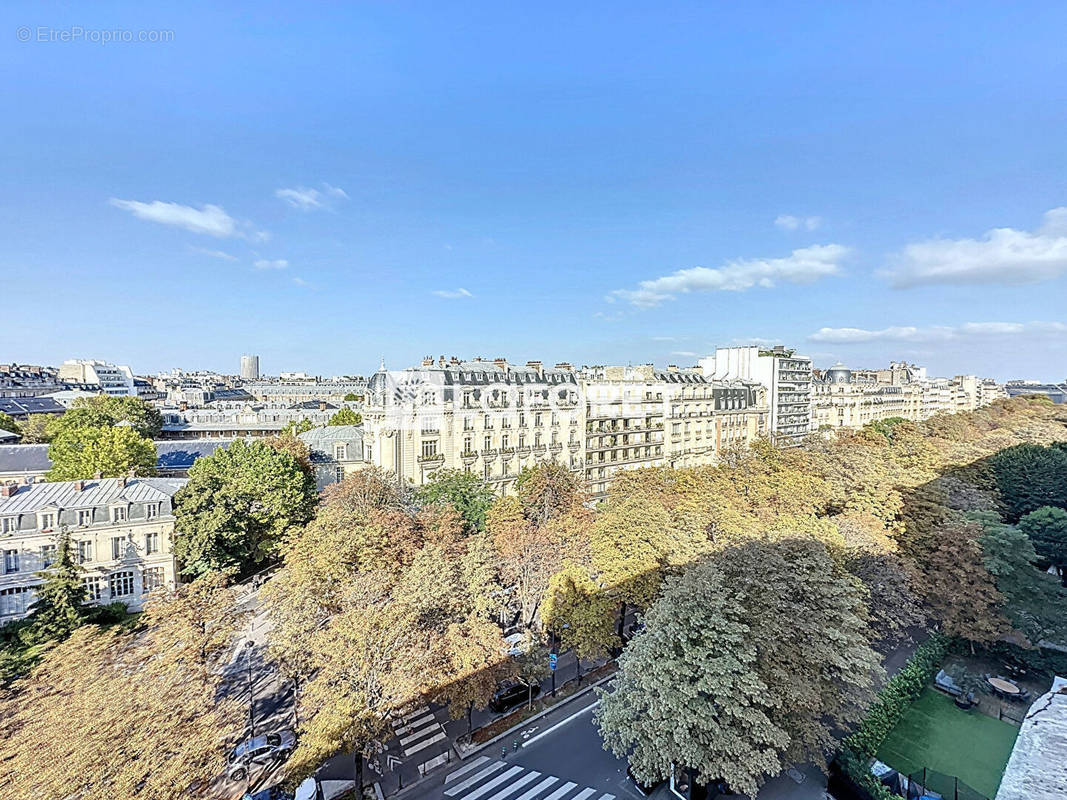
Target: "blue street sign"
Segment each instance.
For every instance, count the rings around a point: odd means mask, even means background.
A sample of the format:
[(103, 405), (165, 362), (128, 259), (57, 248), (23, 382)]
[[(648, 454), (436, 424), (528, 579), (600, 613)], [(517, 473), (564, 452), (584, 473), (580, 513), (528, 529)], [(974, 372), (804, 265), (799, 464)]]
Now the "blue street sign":
[(549, 653), (549, 664), (550, 670), (556, 670), (558, 657), (556, 653)]

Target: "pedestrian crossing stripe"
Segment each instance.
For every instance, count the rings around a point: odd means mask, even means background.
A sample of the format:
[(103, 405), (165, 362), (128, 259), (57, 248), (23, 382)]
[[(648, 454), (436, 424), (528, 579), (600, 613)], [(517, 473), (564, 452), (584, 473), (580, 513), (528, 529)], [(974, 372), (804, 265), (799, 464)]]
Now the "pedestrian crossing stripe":
[(486, 756), (481, 757), (446, 776), (444, 796), (453, 800), (595, 800), (617, 800), (611, 793), (602, 793), (597, 798), (598, 790), (590, 787), (581, 787), (574, 781), (560, 782), (560, 778), (516, 765), (509, 767), (502, 759), (490, 762)]

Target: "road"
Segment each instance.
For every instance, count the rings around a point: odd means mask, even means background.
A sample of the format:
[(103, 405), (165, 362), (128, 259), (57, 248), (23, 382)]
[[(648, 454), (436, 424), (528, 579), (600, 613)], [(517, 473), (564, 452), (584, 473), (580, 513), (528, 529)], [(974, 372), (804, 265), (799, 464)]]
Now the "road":
[(514, 741), (506, 743), (506, 755), (494, 746), (472, 756), (440, 777), (424, 783), (411, 795), (428, 800), (644, 800), (625, 776), (626, 762), (605, 751), (592, 719), (592, 709), (597, 703), (595, 693), (590, 693), (522, 729)]

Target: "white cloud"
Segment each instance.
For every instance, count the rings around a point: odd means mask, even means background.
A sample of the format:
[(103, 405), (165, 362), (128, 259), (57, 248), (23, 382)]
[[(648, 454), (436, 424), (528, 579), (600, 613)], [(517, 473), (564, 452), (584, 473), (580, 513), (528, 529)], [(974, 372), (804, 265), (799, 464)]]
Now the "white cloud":
[(331, 208), (335, 202), (349, 198), (343, 189), (324, 183), (321, 190), (307, 187), (283, 188), (275, 190), (275, 196), (281, 199), (294, 208), (306, 211), (317, 209)]
[(1024, 323), (1002, 322), (972, 322), (954, 326), (894, 326), (881, 329), (841, 328), (821, 328), (807, 338), (812, 341), (845, 344), (863, 343), (878, 341), (905, 342), (941, 342), (971, 337), (1014, 336), (1022, 334), (1049, 335), (1067, 334), (1067, 323), (1057, 322), (1032, 322)]
[(788, 257), (772, 259), (742, 259), (731, 261), (716, 269), (701, 267), (680, 270), (672, 274), (641, 282), (636, 290), (614, 290), (607, 299), (611, 302), (616, 296), (642, 308), (656, 306), (678, 294), (701, 291), (743, 291), (756, 286), (771, 288), (779, 281), (802, 284), (840, 273), (840, 263), (849, 253), (849, 249), (841, 245), (831, 244), (814, 246), (794, 250)]
[(671, 342), (678, 341), (678, 337), (670, 336), (654, 336), (650, 338), (654, 341), (663, 342)]
[(431, 293), (439, 297), (451, 299), (468, 298), (474, 295), (466, 289), (461, 287), (454, 290), (435, 290)]
[(118, 208), (129, 211), (137, 218), (166, 225), (183, 228), (192, 232), (223, 238), (237, 237), (255, 241), (264, 241), (270, 237), (266, 231), (257, 231), (248, 223), (237, 221), (218, 205), (206, 204), (199, 209), (181, 204), (161, 201), (144, 202), (111, 198), (109, 203)]
[(197, 247), (192, 247), (189, 249), (193, 252), (215, 258), (228, 261), (238, 261), (237, 257), (231, 254), (221, 250)]
[(289, 266), (289, 262), (284, 259), (277, 259), (273, 260), (265, 259), (260, 259), (254, 262), (255, 268), (262, 270), (281, 270), (285, 269)]
[(785, 230), (793, 231), (801, 229), (811, 231), (816, 230), (822, 224), (822, 219), (817, 216), (808, 216), (808, 217), (789, 215), (780, 215), (774, 220), (774, 224), (778, 227)]
[(1067, 272), (1067, 207), (1058, 207), (1045, 212), (1042, 226), (1033, 232), (1007, 228), (990, 229), (981, 238), (935, 239), (911, 244), (889, 258), (889, 266), (882, 273), (897, 289), (928, 284), (968, 284), (989, 283), (1018, 285), (1054, 279)]
[(699, 355), (697, 352), (689, 351), (673, 351), (669, 354), (673, 356), (692, 357), (696, 357)]
[(303, 287), (306, 287), (310, 285), (307, 281), (300, 277), (293, 277), (292, 282), (296, 285)]

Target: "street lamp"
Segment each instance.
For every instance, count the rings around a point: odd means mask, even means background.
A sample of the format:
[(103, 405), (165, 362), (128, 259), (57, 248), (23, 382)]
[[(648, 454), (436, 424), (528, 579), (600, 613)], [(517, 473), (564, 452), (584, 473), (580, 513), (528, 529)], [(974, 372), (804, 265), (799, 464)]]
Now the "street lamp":
[(250, 731), (250, 738), (255, 738), (254, 698), (253, 673), (252, 670), (252, 657), (254, 646), (253, 642), (250, 640), (245, 643), (247, 659), (247, 666), (249, 701)]

